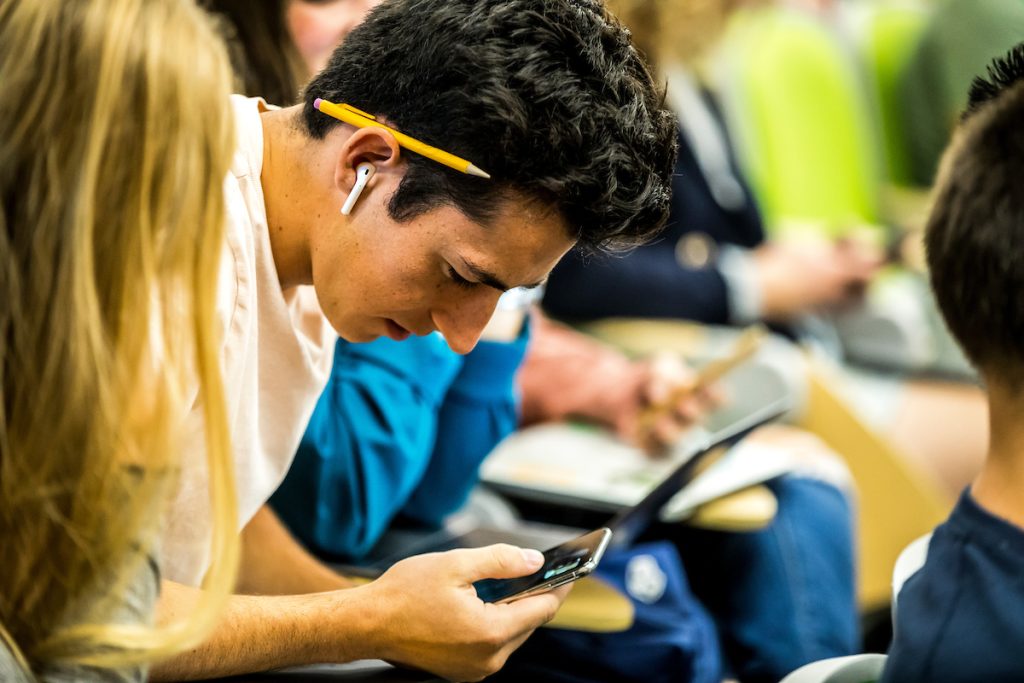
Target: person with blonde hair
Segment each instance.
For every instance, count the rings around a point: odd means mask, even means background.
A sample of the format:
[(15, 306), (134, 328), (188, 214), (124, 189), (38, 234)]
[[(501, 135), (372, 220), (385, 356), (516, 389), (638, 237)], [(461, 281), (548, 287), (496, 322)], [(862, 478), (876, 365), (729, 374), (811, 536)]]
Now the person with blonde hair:
[[(206, 17), (187, 0), (1, 0), (0, 19), (0, 231), (0, 543), (5, 560), (0, 576), (0, 680), (143, 680), (149, 663), (197, 645), (211, 629), (233, 584), (237, 563), (234, 487), (214, 315), (214, 301), (225, 215), (222, 185), (233, 147), (233, 124), (223, 106), (232, 80), (228, 61)], [(195, 399), (201, 406), (212, 515), (212, 559), (202, 599), (187, 616), (153, 624), (159, 574), (157, 536), (179, 473), (184, 419)]]

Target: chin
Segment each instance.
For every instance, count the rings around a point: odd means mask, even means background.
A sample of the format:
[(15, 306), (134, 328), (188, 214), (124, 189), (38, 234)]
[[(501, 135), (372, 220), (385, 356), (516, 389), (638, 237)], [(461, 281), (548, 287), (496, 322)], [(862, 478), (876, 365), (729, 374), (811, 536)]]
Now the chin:
[(383, 336), (381, 333), (360, 331), (351, 334), (339, 332), (339, 337), (350, 343), (368, 343), (377, 340)]

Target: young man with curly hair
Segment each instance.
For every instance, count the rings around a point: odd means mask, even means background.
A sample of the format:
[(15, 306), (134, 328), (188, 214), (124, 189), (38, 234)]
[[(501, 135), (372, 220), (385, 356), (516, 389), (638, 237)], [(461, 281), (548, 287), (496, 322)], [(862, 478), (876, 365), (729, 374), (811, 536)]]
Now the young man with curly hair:
[[(504, 606), (479, 602), (471, 583), (481, 578), (523, 576), (539, 567), (539, 553), (503, 546), (411, 558), (365, 587), (340, 590), (346, 583), (300, 548), (264, 504), (285, 474), (328, 375), (335, 333), (351, 342), (441, 333), (453, 351), (471, 351), (505, 289), (540, 284), (565, 252), (577, 243), (597, 249), (641, 242), (665, 221), (674, 159), (674, 123), (627, 33), (596, 0), (388, 0), (354, 31), (307, 88), (301, 105), (275, 111), (256, 99), (234, 98), (239, 145), (227, 183), (229, 222), (220, 292), (224, 365), (239, 492), (238, 509), (243, 541), (239, 593), (228, 604), (222, 627), (202, 646), (153, 670), (155, 679), (211, 677), (310, 662), (379, 658), (418, 667), (455, 680), (478, 679), (500, 668), (507, 656), (556, 611), (565, 592), (557, 591)], [(185, 611), (195, 598), (209, 556), (204, 471), (190, 457), (185, 466), (163, 545), (163, 613)], [(315, 108), (316, 99), (354, 106), (389, 127), (466, 159), (489, 173), (490, 179), (463, 174), (404, 149), (389, 128), (347, 126)], [(353, 193), (361, 165), (375, 170), (348, 215), (338, 211)]]

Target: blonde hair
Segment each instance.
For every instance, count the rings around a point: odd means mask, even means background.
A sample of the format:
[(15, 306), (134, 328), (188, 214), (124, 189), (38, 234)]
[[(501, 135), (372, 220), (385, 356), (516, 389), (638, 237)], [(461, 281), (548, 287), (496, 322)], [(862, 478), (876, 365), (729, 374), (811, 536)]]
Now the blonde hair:
[[(0, 635), (27, 668), (61, 664), (113, 667), (145, 663), (197, 644), (211, 628), (235, 581), (238, 555), (235, 496), (214, 315), (216, 283), (225, 216), (222, 186), (233, 148), (233, 130), (227, 98), (232, 74), (221, 44), (202, 12), (185, 0), (0, 0), (0, 359), (0, 540), (5, 562), (0, 572)], [(206, 600), (183, 621), (160, 627), (124, 622), (116, 614), (125, 592), (159, 550), (154, 543), (180, 468), (179, 433), (193, 399), (202, 405), (214, 511), (213, 566), (206, 578)]]

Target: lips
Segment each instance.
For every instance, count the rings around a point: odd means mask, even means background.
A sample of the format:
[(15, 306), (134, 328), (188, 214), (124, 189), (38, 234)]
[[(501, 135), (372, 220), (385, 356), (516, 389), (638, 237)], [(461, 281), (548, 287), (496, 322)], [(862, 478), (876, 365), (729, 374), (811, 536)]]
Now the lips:
[(411, 332), (390, 319), (386, 319), (387, 333), (388, 337), (395, 341), (403, 341), (411, 335)]

